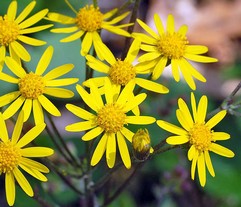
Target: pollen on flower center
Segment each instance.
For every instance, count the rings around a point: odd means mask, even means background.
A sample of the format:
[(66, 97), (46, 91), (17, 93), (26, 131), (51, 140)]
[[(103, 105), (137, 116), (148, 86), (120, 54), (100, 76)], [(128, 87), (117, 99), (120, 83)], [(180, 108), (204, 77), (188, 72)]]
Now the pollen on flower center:
[(103, 18), (103, 14), (99, 11), (99, 7), (96, 8), (92, 5), (88, 5), (83, 8), (80, 9), (76, 17), (76, 23), (78, 27), (82, 30), (90, 32), (97, 31), (95, 30), (101, 29), (102, 20)]
[(133, 65), (128, 62), (122, 61), (118, 59), (117, 58), (117, 62), (111, 66), (109, 73), (109, 76), (111, 80), (114, 84), (123, 85), (123, 86), (127, 84), (128, 82), (136, 77), (136, 73), (135, 68)]
[(45, 84), (43, 79), (44, 78), (39, 75), (35, 74), (32, 72), (31, 72), (25, 76), (26, 77), (21, 78), (18, 85), (19, 85), (19, 91), (21, 92), (22, 96), (28, 99), (36, 99), (41, 95), (44, 93)]
[(10, 142), (4, 143), (5, 142), (0, 142), (0, 174), (2, 173), (6, 173), (10, 172), (16, 167), (17, 167), (20, 161), (21, 156), (20, 149), (15, 146)]
[(210, 150), (209, 149), (212, 139), (212, 133), (210, 129), (206, 126), (203, 124), (199, 124), (197, 122), (189, 132), (189, 134), (190, 144), (194, 145), (196, 149), (200, 151), (201, 152), (206, 150)]
[(100, 127), (105, 130), (106, 133), (115, 133), (121, 130), (126, 122), (125, 119), (126, 119), (126, 115), (123, 111), (121, 107), (117, 104), (116, 103), (112, 103), (110, 104), (106, 104), (98, 113), (97, 118), (97, 122)]
[(6, 14), (3, 19), (1, 15), (0, 18), (0, 45), (5, 46), (7, 46), (12, 42), (16, 40), (19, 34), (20, 29), (17, 23), (11, 20), (8, 20), (8, 18)]
[(167, 33), (161, 36), (159, 41), (157, 44), (157, 46), (162, 55), (170, 59), (178, 59), (184, 56), (185, 48), (188, 43), (188, 41), (186, 37), (174, 32), (173, 34)]

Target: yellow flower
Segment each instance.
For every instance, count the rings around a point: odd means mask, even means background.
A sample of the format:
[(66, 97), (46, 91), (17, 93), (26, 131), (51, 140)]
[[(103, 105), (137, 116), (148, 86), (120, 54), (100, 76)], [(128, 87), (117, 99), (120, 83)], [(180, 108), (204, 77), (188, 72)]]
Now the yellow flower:
[(36, 124), (44, 122), (44, 118), (43, 111), (42, 107), (54, 116), (61, 116), (60, 112), (51, 102), (44, 94), (55, 97), (62, 98), (70, 98), (74, 96), (74, 93), (68, 89), (60, 88), (58, 87), (69, 85), (77, 82), (79, 80), (76, 78), (70, 78), (56, 79), (72, 70), (74, 66), (73, 64), (68, 64), (62, 65), (53, 69), (49, 72), (47, 74), (43, 75), (49, 64), (53, 55), (53, 47), (49, 46), (45, 51), (42, 56), (36, 68), (35, 72), (26, 73), (22, 66), (18, 64), (15, 60), (10, 57), (6, 57), (5, 63), (8, 67), (17, 77), (11, 76), (0, 71), (0, 79), (7, 82), (15, 84), (18, 86), (18, 90), (11, 92), (0, 97), (0, 107), (7, 105), (12, 102), (13, 102), (3, 113), (4, 120), (13, 116), (21, 107), (23, 104), (24, 116), (24, 120), (25, 122), (29, 117), (33, 107), (33, 111), (34, 119)]
[[(161, 93), (168, 93), (169, 91), (165, 86), (143, 78), (136, 77), (137, 74), (143, 74), (150, 73), (150, 70), (147, 70), (146, 67), (143, 67), (142, 64), (133, 65), (134, 60), (135, 60), (140, 48), (140, 43), (138, 40), (134, 40), (124, 60), (116, 59), (109, 49), (105, 51), (105, 55), (104, 59), (108, 62), (105, 63), (93, 57), (94, 56), (87, 55), (86, 58), (88, 60), (87, 64), (93, 69), (99, 72), (106, 73), (111, 81), (112, 84), (119, 88), (126, 85), (129, 81), (134, 80), (136, 84), (143, 88), (154, 92)], [(95, 84), (99, 87), (104, 85), (104, 81), (105, 77), (99, 77), (95, 78), (92, 78), (84, 82), (82, 85), (89, 86), (89, 82), (94, 80)]]
[(178, 31), (175, 31), (174, 18), (172, 15), (168, 15), (166, 32), (165, 32), (160, 18), (156, 13), (154, 16), (154, 22), (158, 32), (157, 33), (142, 21), (137, 19), (138, 24), (149, 34), (133, 33), (133, 37), (137, 38), (142, 41), (141, 49), (147, 53), (141, 56), (137, 59), (148, 67), (153, 69), (152, 79), (157, 80), (162, 73), (165, 67), (170, 61), (171, 63), (172, 73), (174, 78), (177, 83), (180, 79), (179, 69), (181, 71), (185, 80), (191, 89), (195, 90), (196, 86), (193, 77), (199, 80), (199, 81), (206, 82), (205, 77), (196, 70), (187, 60), (206, 63), (211, 62), (216, 62), (217, 59), (209, 57), (200, 55), (208, 51), (207, 47), (199, 45), (190, 45), (186, 36), (187, 30), (188, 29), (186, 25), (181, 26)]
[(25, 9), (16, 17), (17, 11), (17, 1), (13, 0), (10, 4), (8, 8), (7, 12), (4, 16), (0, 16), (0, 60), (3, 60), (6, 54), (6, 51), (9, 50), (10, 56), (16, 60), (19, 60), (19, 58), (25, 61), (30, 61), (31, 57), (27, 50), (23, 46), (19, 41), (25, 44), (36, 46), (40, 46), (46, 44), (46, 42), (30, 37), (25, 35), (41, 31), (53, 26), (52, 24), (45, 25), (41, 26), (31, 27), (33, 25), (43, 19), (48, 12), (48, 9), (41, 10), (41, 11), (26, 19), (26, 18), (31, 12), (34, 8), (36, 4), (36, 1), (33, 1), (27, 5)]
[(49, 12), (48, 19), (52, 21), (58, 22), (62, 24), (71, 25), (70, 27), (52, 29), (51, 32), (58, 33), (74, 33), (69, 36), (61, 40), (61, 42), (69, 42), (77, 40), (83, 36), (80, 53), (83, 57), (88, 54), (91, 47), (93, 45), (98, 57), (102, 59), (104, 57), (102, 53), (103, 49), (105, 49), (105, 46), (102, 41), (99, 32), (102, 28), (110, 32), (120, 35), (130, 37), (130, 34), (126, 31), (121, 28), (126, 27), (133, 24), (126, 24), (115, 26), (116, 23), (118, 23), (126, 17), (130, 13), (127, 12), (110, 20), (109, 19), (113, 17), (116, 13), (118, 9), (114, 9), (104, 14), (100, 11), (99, 7), (96, 8), (92, 5), (87, 5), (84, 7), (79, 9), (79, 11), (74, 10), (72, 6), (71, 9), (75, 12), (75, 17), (72, 17), (56, 13)]
[(52, 155), (55, 152), (51, 149), (46, 147), (24, 147), (27, 145), (39, 135), (44, 129), (46, 125), (43, 123), (35, 126), (20, 138), (22, 132), (23, 122), (23, 111), (21, 111), (15, 125), (13, 133), (11, 138), (9, 138), (7, 129), (6, 124), (1, 113), (0, 114), (0, 175), (5, 174), (5, 188), (7, 201), (10, 206), (14, 206), (15, 196), (15, 179), (19, 185), (28, 196), (32, 197), (34, 194), (33, 190), (26, 178), (20, 170), (20, 168), (25, 171), (32, 176), (41, 181), (46, 182), (48, 178), (42, 173), (48, 173), (49, 169), (42, 164), (29, 158), (44, 157)]
[(114, 167), (116, 156), (116, 142), (117, 142), (122, 160), (127, 169), (131, 167), (131, 161), (125, 138), (132, 143), (132, 137), (135, 134), (124, 126), (128, 124), (150, 124), (155, 122), (155, 118), (147, 116), (134, 116), (126, 114), (145, 100), (146, 94), (143, 93), (130, 98), (130, 94), (132, 94), (135, 85), (133, 81), (130, 81), (121, 92), (117, 93), (111, 86), (111, 84), (108, 78), (106, 78), (105, 89), (105, 97), (106, 103), (104, 104), (98, 89), (94, 84), (91, 84), (90, 89), (90, 94), (85, 91), (79, 84), (76, 88), (83, 101), (96, 113), (91, 113), (77, 106), (70, 104), (66, 105), (67, 109), (74, 114), (85, 121), (74, 123), (66, 126), (66, 131), (77, 132), (89, 130), (82, 138), (82, 140), (87, 141), (92, 140), (101, 134), (102, 135), (98, 144), (93, 154), (91, 161), (92, 166), (96, 165), (102, 157), (106, 150), (106, 160), (109, 168)]
[(157, 123), (160, 127), (172, 133), (177, 134), (167, 138), (167, 143), (173, 145), (178, 145), (186, 143), (190, 144), (190, 148), (188, 151), (188, 159), (192, 161), (191, 172), (191, 176), (193, 180), (195, 175), (196, 165), (198, 170), (198, 174), (201, 186), (204, 186), (206, 182), (206, 167), (211, 175), (214, 177), (215, 175), (212, 163), (210, 158), (209, 151), (213, 152), (222, 156), (229, 157), (229, 158), (234, 156), (234, 153), (230, 150), (214, 142), (217, 141), (226, 140), (230, 138), (230, 135), (224, 132), (215, 132), (211, 129), (215, 126), (224, 118), (226, 114), (226, 110), (222, 110), (212, 117), (209, 121), (205, 122), (208, 101), (206, 96), (202, 96), (197, 107), (195, 98), (193, 93), (191, 93), (191, 104), (193, 116), (191, 114), (186, 103), (185, 103), (183, 99), (179, 98), (178, 103), (178, 108), (176, 112), (177, 119), (183, 128), (176, 126), (162, 120), (158, 120)]

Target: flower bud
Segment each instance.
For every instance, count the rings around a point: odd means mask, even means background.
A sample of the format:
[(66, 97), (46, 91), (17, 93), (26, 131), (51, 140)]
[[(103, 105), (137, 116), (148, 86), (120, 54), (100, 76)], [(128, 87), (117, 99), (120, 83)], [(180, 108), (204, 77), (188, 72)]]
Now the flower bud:
[(133, 137), (132, 142), (133, 150), (135, 158), (141, 161), (143, 161), (147, 159), (151, 151), (153, 151), (153, 149), (151, 147), (151, 142), (149, 134), (147, 129), (139, 129), (135, 134)]

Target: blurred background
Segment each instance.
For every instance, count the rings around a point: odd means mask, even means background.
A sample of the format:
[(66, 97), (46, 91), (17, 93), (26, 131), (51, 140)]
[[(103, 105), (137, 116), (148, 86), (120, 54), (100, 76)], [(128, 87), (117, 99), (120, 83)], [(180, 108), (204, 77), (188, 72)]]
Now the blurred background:
[[(195, 181), (190, 180), (190, 163), (187, 159), (187, 150), (178, 149), (161, 154), (149, 160), (116, 200), (108, 206), (113, 207), (204, 207), (208, 206), (219, 207), (241, 207), (241, 121), (240, 117), (228, 115), (214, 130), (228, 132), (232, 139), (219, 143), (235, 152), (235, 157), (231, 159), (223, 157), (210, 153), (216, 175), (214, 179), (207, 173), (207, 182), (204, 188), (200, 187), (197, 175)], [(165, 27), (168, 14), (173, 13), (177, 30), (183, 24), (187, 24), (189, 29), (187, 34), (190, 44), (207, 45), (209, 49), (208, 55), (219, 59), (219, 63), (203, 64), (192, 63), (207, 79), (207, 84), (197, 82), (197, 98), (206, 93), (209, 99), (209, 112), (218, 107), (224, 98), (228, 96), (241, 80), (241, 0), (141, 0), (138, 17), (154, 29), (153, 14), (159, 13)], [(44, 31), (34, 35), (36, 38), (47, 41), (47, 45), (39, 47), (26, 46), (32, 57), (32, 61), (26, 65), (34, 70), (41, 55), (48, 45), (53, 45), (55, 49), (53, 58), (48, 69), (67, 63), (74, 63), (75, 69), (67, 76), (72, 77), (80, 77), (80, 85), (85, 78), (85, 59), (79, 55), (80, 45), (75, 42), (69, 43), (59, 43), (59, 40), (67, 35), (54, 34), (49, 31)], [(158, 81), (170, 89), (170, 93), (163, 96), (150, 93), (148, 98), (141, 106), (144, 115), (151, 115), (178, 125), (175, 115), (175, 111), (177, 107), (177, 100), (180, 96), (189, 103), (190, 90), (185, 83), (176, 83), (170, 75), (170, 70), (165, 69), (164, 75)], [(54, 201), (59, 206), (68, 207), (81, 206), (78, 198), (75, 193), (61, 183), (55, 172), (48, 174), (49, 184), (41, 184), (33, 179), (29, 178), (32, 185), (42, 189), (39, 193), (40, 197), (45, 189), (49, 193), (43, 198), (50, 202)], [(61, 108), (64, 118), (54, 118), (60, 130), (68, 141), (71, 149), (80, 155), (83, 149), (79, 134), (68, 133), (64, 131), (64, 126), (75, 121), (74, 117), (67, 112), (64, 107), (66, 101), (55, 99), (55, 103)], [(47, 7), (50, 11), (72, 16), (75, 14), (66, 6), (64, 0), (37, 0), (37, 5), (32, 14)], [(124, 49), (125, 38), (103, 31), (103, 40), (118, 57)], [(148, 128), (154, 146), (169, 135), (154, 124)], [(16, 207), (25, 207), (28, 200), (28, 206), (43, 206), (25, 195), (21, 190), (17, 190)], [(114, 8), (122, 5), (127, 1), (121, 0), (117, 1), (99, 0), (100, 9), (104, 13)], [(132, 172), (123, 168), (111, 178), (110, 185), (116, 186)], [(1, 175), (0, 182), (0, 206), (5, 206), (4, 180)], [(0, 95), (13, 90), (11, 84), (0, 81)], [(96, 179), (106, 172), (105, 162), (102, 162), (93, 175)], [(93, 1), (81, 0), (69, 0), (75, 9)], [(0, 15), (4, 15), (11, 0), (1, 0)], [(18, 14), (31, 0), (18, 1)], [(50, 146), (51, 142), (46, 140), (46, 136), (40, 135), (39, 143)], [(139, 26), (135, 24), (135, 31), (142, 31)], [(241, 100), (240, 91), (237, 95), (237, 101)], [(76, 180), (78, 186), (84, 185), (80, 181)], [(40, 24), (50, 23), (44, 20)], [(70, 101), (75, 102), (79, 96)], [(132, 127), (134, 132), (138, 128)], [(8, 71), (4, 66), (4, 72)], [(75, 91), (74, 85), (71, 89)]]

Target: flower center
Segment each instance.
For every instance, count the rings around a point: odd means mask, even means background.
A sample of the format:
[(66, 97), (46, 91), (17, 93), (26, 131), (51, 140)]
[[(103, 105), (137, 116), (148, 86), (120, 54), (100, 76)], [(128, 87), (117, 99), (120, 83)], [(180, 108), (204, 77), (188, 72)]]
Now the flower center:
[(117, 104), (116, 103), (112, 103), (110, 104), (106, 104), (98, 113), (97, 118), (97, 122), (100, 127), (105, 130), (106, 133), (115, 133), (121, 130), (126, 122), (126, 115), (123, 111), (121, 107)]
[(44, 93), (45, 84), (43, 78), (39, 75), (35, 74), (32, 72), (28, 73), (30, 74), (26, 74), (26, 76), (20, 79), (19, 84), (19, 91), (21, 92), (22, 96), (28, 99), (36, 99), (41, 95)]
[(16, 167), (17, 167), (20, 161), (21, 156), (20, 149), (15, 146), (10, 142), (4, 143), (5, 142), (0, 142), (0, 174), (2, 173), (6, 173), (10, 172)]
[(97, 31), (95, 30), (101, 29), (102, 20), (103, 18), (103, 14), (99, 11), (99, 7), (96, 8), (92, 5), (88, 5), (80, 9), (76, 17), (76, 23), (78, 27), (82, 30), (90, 32)]
[(212, 140), (212, 132), (208, 127), (203, 124), (201, 124), (195, 123), (193, 127), (189, 132), (189, 135), (190, 143), (195, 146), (195, 148), (201, 152), (208, 150), (209, 150), (210, 145)]
[(162, 55), (170, 59), (178, 59), (184, 56), (186, 46), (188, 43), (188, 41), (186, 37), (174, 32), (173, 34), (167, 33), (166, 34), (161, 36), (159, 41), (157, 44), (157, 46)]
[(127, 84), (128, 82), (136, 77), (136, 73), (135, 68), (133, 65), (128, 62), (122, 61), (118, 59), (117, 58), (117, 62), (113, 65), (111, 67), (109, 72), (109, 76), (111, 80), (114, 84), (123, 85), (123, 86)]
[(20, 30), (17, 23), (11, 20), (8, 20), (8, 18), (6, 14), (3, 19), (1, 15), (0, 18), (0, 45), (4, 46), (8, 46), (11, 42), (14, 42), (17, 38), (19, 34)]

